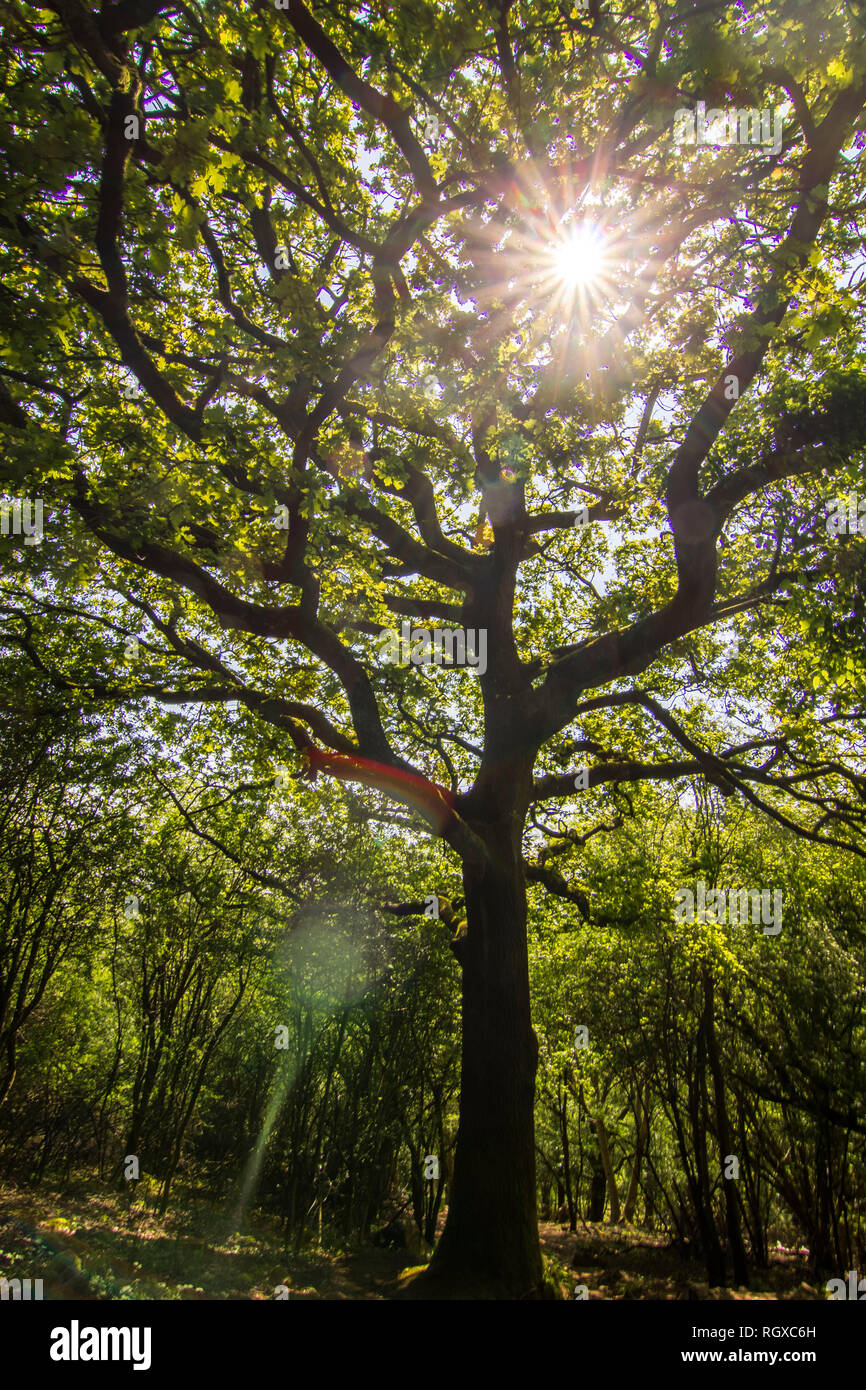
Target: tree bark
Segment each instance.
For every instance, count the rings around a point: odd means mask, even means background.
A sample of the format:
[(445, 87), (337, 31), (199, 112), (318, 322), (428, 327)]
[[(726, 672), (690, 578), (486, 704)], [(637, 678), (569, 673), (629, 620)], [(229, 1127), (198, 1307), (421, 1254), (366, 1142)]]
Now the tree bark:
[(626, 1196), (621, 1219), (624, 1224), (632, 1224), (637, 1201), (643, 1159), (649, 1140), (649, 1124), (648, 1113), (650, 1101), (650, 1093), (648, 1085), (645, 1096), (643, 1086), (639, 1084), (637, 1094), (637, 1103), (635, 1118), (636, 1147)]
[(428, 1271), (415, 1282), (413, 1297), (520, 1299), (544, 1296), (543, 1271), (537, 1228), (534, 1123), (534, 1091), (538, 1049), (530, 1018), (525, 886), (520, 845), (520, 817), (500, 814), (500, 819), (470, 824), (487, 849), (484, 868), (463, 871), (468, 930), (455, 949), (462, 968), (462, 1052), (460, 1118), (449, 1204), (444, 1231)]
[(734, 1281), (737, 1286), (747, 1286), (749, 1281), (749, 1269), (741, 1229), (738, 1196), (735, 1179), (725, 1176), (727, 1159), (731, 1151), (731, 1138), (724, 1079), (715, 1028), (714, 981), (710, 970), (705, 966), (703, 973), (704, 997), (704, 1025), (706, 1030), (707, 1054), (713, 1083), (716, 1112), (716, 1123), (724, 1197), (728, 1249), (733, 1267)]
[(591, 1156), (591, 1167), (590, 1190), (588, 1204), (586, 1210), (586, 1221), (593, 1223), (603, 1223), (605, 1213), (607, 1193), (607, 1180), (603, 1165), (598, 1154), (594, 1152)]
[(694, 1050), (679, 1050), (686, 1066), (685, 1083), (692, 1152), (690, 1159), (685, 1131), (678, 1110), (678, 1083), (675, 1071), (669, 1070), (671, 1111), (675, 1126), (683, 1170), (685, 1174), (709, 1284), (716, 1288), (725, 1283), (726, 1259), (716, 1227), (707, 1143), (709, 1128), (709, 1102), (707, 1088), (707, 1044), (703, 1014), (696, 1029)]
[(6, 1040), (4, 1049), (7, 1057), (7, 1065), (0, 1086), (0, 1106), (2, 1106), (11, 1090), (16, 1074), (16, 1040), (14, 1034)]
[(604, 1171), (609, 1207), (609, 1224), (617, 1224), (620, 1220), (620, 1204), (617, 1184), (612, 1164), (607, 1133), (603, 1118), (599, 1116), (594, 1118), (593, 1122), (598, 1142), (599, 1151), (602, 1167)]
[(567, 1087), (562, 1086), (562, 1105), (560, 1115), (561, 1134), (563, 1153), (563, 1173), (570, 1231), (576, 1233), (577, 1217), (577, 1211), (572, 1184), (571, 1161), (568, 1127), (568, 1103), (569, 1095)]

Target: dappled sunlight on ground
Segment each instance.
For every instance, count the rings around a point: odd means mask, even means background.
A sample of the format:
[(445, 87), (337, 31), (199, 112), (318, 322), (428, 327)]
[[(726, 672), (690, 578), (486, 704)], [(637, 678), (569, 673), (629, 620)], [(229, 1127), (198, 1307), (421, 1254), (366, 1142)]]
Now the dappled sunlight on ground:
[[(225, 1208), (198, 1198), (159, 1218), (140, 1201), (130, 1201), (108, 1190), (78, 1190), (73, 1195), (0, 1188), (0, 1275), (43, 1280), (46, 1299), (273, 1300), (282, 1286), (291, 1298), (309, 1300), (381, 1300), (398, 1296), (410, 1277), (423, 1268), (408, 1250), (382, 1249), (366, 1244), (343, 1250), (290, 1252), (276, 1223), (254, 1215), (245, 1221), (243, 1231), (230, 1231)], [(585, 1285), (589, 1300), (719, 1300), (824, 1300), (826, 1292), (808, 1280), (804, 1257), (794, 1252), (774, 1253), (769, 1270), (756, 1273), (750, 1289), (710, 1289), (701, 1263), (683, 1258), (664, 1238), (629, 1228), (579, 1223), (576, 1234), (559, 1224), (541, 1222), (539, 1230), (549, 1278), (558, 1285), (562, 1298), (573, 1298), (575, 1286)]]
[(750, 1289), (709, 1288), (704, 1267), (699, 1261), (684, 1259), (663, 1237), (631, 1228), (579, 1222), (576, 1234), (559, 1224), (541, 1223), (539, 1229), (543, 1251), (556, 1262), (557, 1272), (567, 1269), (569, 1294), (572, 1298), (575, 1285), (586, 1285), (588, 1299), (615, 1300), (643, 1299), (752, 1300), (826, 1299), (826, 1292), (809, 1282), (804, 1261), (794, 1254), (772, 1256), (769, 1270), (755, 1272)]

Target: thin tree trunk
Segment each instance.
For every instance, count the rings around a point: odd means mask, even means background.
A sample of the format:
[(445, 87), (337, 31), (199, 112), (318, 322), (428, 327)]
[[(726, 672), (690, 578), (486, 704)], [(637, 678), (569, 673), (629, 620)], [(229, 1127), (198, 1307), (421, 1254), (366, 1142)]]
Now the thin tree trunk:
[(639, 1086), (638, 1093), (639, 1115), (636, 1115), (636, 1148), (629, 1183), (622, 1214), (622, 1223), (632, 1224), (637, 1201), (643, 1158), (647, 1148), (649, 1129), (648, 1122), (649, 1090), (647, 1086), (646, 1097)]
[(572, 1185), (571, 1160), (568, 1130), (568, 1104), (569, 1094), (567, 1088), (562, 1087), (562, 1104), (560, 1116), (561, 1134), (563, 1149), (563, 1173), (570, 1231), (576, 1233), (577, 1213)]
[(4, 1047), (7, 1058), (7, 1064), (0, 1086), (0, 1106), (2, 1106), (11, 1090), (16, 1074), (16, 1040), (13, 1033), (5, 1042)]
[(709, 1282), (714, 1287), (723, 1286), (726, 1275), (726, 1258), (716, 1227), (707, 1143), (709, 1128), (709, 1104), (706, 1081), (707, 1063), (707, 1038), (704, 1020), (702, 1015), (698, 1024), (692, 1073), (686, 1077), (686, 1083), (694, 1162), (693, 1172), (686, 1166), (686, 1171)]
[(704, 1022), (707, 1045), (707, 1056), (713, 1083), (716, 1114), (716, 1122), (722, 1171), (728, 1245), (733, 1267), (734, 1281), (737, 1286), (747, 1285), (749, 1280), (749, 1268), (742, 1236), (736, 1179), (726, 1176), (726, 1161), (731, 1152), (730, 1141), (730, 1128), (722, 1069), (715, 1029), (714, 1008), (714, 984), (711, 972), (704, 968)]
[(594, 1223), (601, 1223), (604, 1218), (606, 1204), (607, 1186), (607, 1181), (603, 1166), (597, 1154), (591, 1154), (591, 1173), (589, 1199), (586, 1214), (586, 1221)]
[(609, 1217), (610, 1224), (617, 1224), (620, 1220), (620, 1205), (617, 1185), (610, 1155), (608, 1138), (605, 1124), (601, 1117), (596, 1117), (593, 1121), (598, 1141), (601, 1163), (604, 1173), (610, 1210)]

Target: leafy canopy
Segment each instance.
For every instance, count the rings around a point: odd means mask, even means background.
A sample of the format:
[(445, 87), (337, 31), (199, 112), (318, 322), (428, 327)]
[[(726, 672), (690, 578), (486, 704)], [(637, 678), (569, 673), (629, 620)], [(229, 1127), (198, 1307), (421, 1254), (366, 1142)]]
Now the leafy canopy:
[[(826, 498), (865, 488), (861, 254), (864, 22), (852, 6), (643, 4), (583, 11), (552, 3), (203, 4), (58, 2), (46, 9), (10, 2), (0, 52), (2, 355), (0, 394), (6, 494), (44, 497), (48, 515), (41, 546), (3, 540), (9, 562), (1, 595), (7, 644), (28, 657), (32, 700), (48, 685), (74, 703), (137, 701), (222, 708), (269, 722), (302, 752), (367, 758), (357, 777), (379, 786), (372, 764), (417, 773), (460, 796), (443, 832), (465, 854), (472, 848), (463, 820), (488, 813), (510, 768), (525, 803), (568, 802), (586, 832), (606, 788), (620, 815), (629, 781), (699, 773), (818, 838), (855, 845), (864, 820), (857, 734), (864, 696), (863, 538), (827, 534)], [(487, 673), (382, 665), (378, 633), (403, 621), (487, 629)], [(675, 113), (700, 101), (715, 109), (778, 109), (785, 119), (783, 145), (703, 148), (674, 141)], [(575, 760), (590, 764), (589, 793), (574, 791)], [(562, 845), (567, 822), (535, 821)]]

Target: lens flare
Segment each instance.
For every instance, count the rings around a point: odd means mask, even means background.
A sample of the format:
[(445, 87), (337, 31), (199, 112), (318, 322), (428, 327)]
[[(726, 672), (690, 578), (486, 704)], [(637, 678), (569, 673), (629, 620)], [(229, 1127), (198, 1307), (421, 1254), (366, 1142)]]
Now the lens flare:
[(605, 248), (600, 231), (590, 224), (584, 224), (567, 233), (552, 250), (555, 272), (566, 288), (573, 289), (588, 289), (598, 282), (604, 270)]

